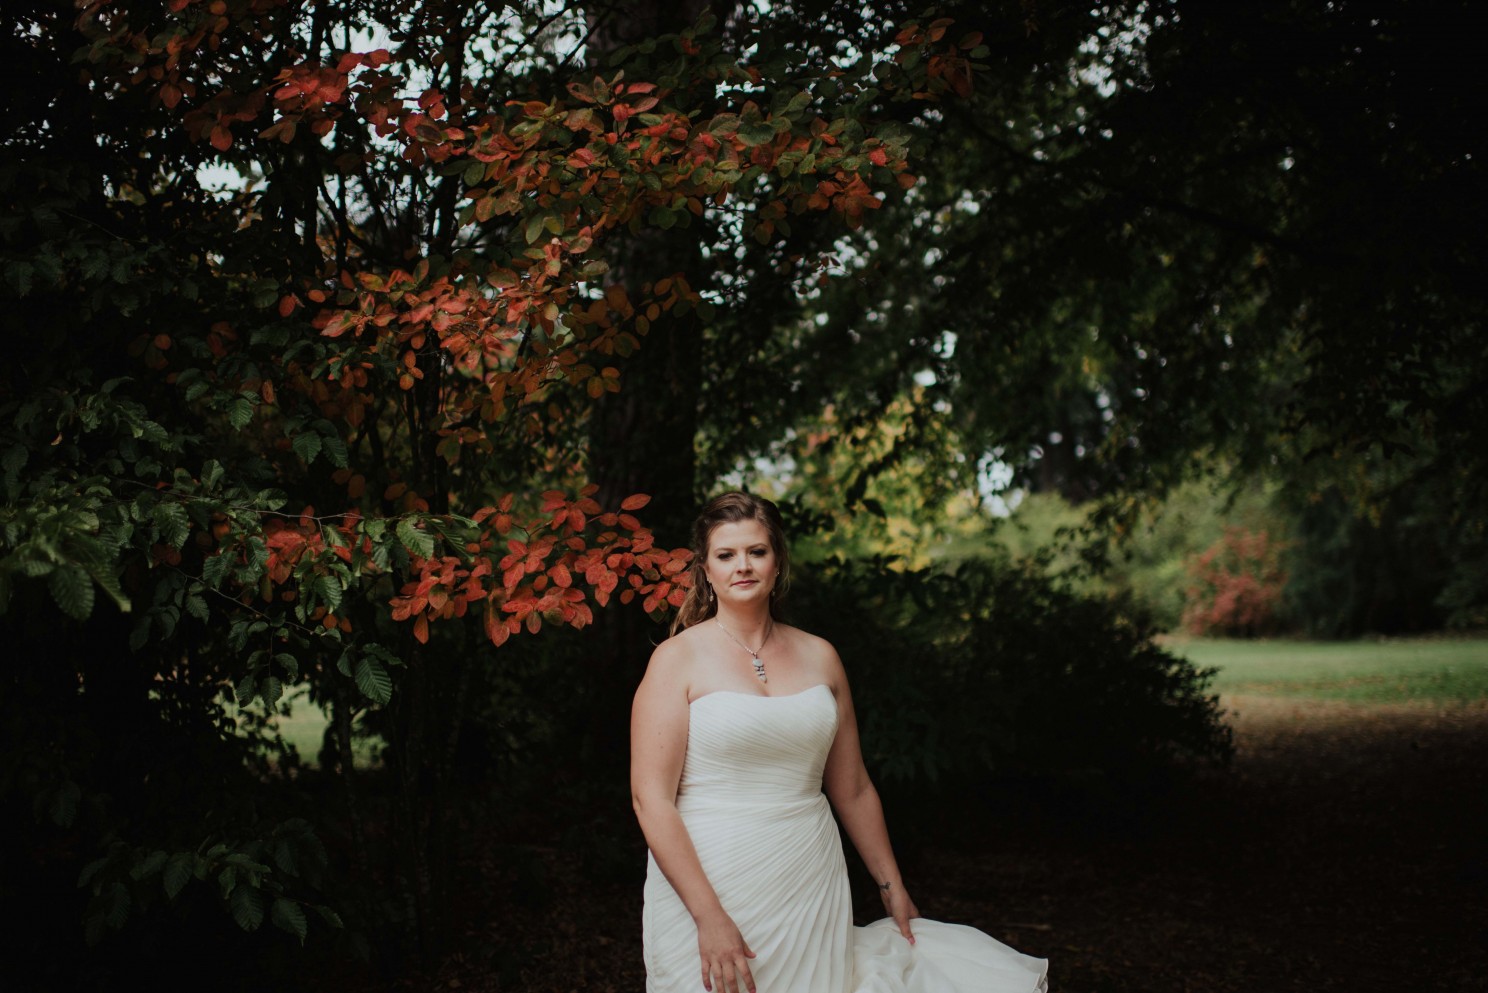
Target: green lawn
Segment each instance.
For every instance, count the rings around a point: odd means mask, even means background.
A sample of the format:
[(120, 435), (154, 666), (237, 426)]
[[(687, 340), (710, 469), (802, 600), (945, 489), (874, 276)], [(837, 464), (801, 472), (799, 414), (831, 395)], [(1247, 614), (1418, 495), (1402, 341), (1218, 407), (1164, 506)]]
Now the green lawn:
[(1361, 702), (1398, 702), (1403, 701), (1466, 702), (1488, 699), (1488, 639), (1398, 639), (1340, 642), (1319, 642), (1281, 639), (1252, 641), (1185, 638), (1175, 636), (1166, 641), (1166, 648), (1205, 667), (1216, 667), (1219, 671), (1212, 687), (1220, 692), (1307, 696)]
[[(274, 723), (286, 741), (294, 745), (302, 761), (310, 765), (317, 765), (325, 730), (329, 722), (327, 715), (317, 706), (300, 694), (290, 700), (291, 716), (276, 715)], [(353, 738), (353, 752), (356, 765), (360, 767), (369, 767), (375, 764), (379, 744), (364, 738)]]

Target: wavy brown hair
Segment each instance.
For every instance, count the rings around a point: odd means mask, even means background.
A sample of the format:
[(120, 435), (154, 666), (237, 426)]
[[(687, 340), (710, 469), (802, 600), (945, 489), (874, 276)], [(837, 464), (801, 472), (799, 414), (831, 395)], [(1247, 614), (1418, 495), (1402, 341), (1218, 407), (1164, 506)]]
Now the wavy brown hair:
[(770, 605), (772, 619), (780, 621), (779, 606), (789, 585), (790, 565), (782, 518), (777, 506), (770, 500), (743, 492), (729, 492), (716, 497), (703, 508), (693, 525), (691, 546), (693, 553), (689, 574), (691, 584), (684, 601), (671, 625), (671, 635), (706, 620), (716, 614), (716, 602), (709, 599), (706, 575), (706, 560), (712, 531), (722, 524), (753, 520), (761, 524), (766, 530), (778, 567)]

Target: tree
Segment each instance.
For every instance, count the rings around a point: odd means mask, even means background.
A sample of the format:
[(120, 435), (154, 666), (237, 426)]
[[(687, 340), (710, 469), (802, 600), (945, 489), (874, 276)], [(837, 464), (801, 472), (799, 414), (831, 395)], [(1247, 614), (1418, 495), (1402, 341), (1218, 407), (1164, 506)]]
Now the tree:
[[(843, 425), (869, 424), (913, 394), (927, 430), (903, 434), (903, 446), (954, 432), (969, 463), (1001, 463), (1019, 485), (1102, 502), (1105, 523), (1127, 527), (1146, 501), (1221, 463), (1237, 474), (1278, 473), (1299, 489), (1299, 502), (1339, 485), (1363, 517), (1401, 496), (1360, 484), (1387, 479), (1428, 493), (1454, 555), (1453, 609), (1486, 601), (1478, 575), (1488, 524), (1484, 519), (1484, 303), (1472, 274), (1481, 258), (1481, 203), (1470, 194), (1484, 162), (1468, 5), (1391, 3), (1222, 5), (1173, 2), (1080, 7), (1049, 4), (951, 5), (946, 12), (988, 39), (989, 53), (971, 96), (905, 122), (920, 161), (935, 164), (905, 197), (892, 199), (837, 245), (841, 273), (805, 295), (786, 280), (742, 283), (735, 306), (763, 327), (750, 350), (725, 337), (710, 360), (704, 433), (722, 468), (767, 451), (802, 411), (830, 407)], [(848, 17), (809, 19), (838, 5), (807, 6), (800, 31), (851, 37)], [(872, 462), (843, 479), (838, 493), (871, 496)], [(749, 383), (783, 384), (751, 396)]]
[[(11, 807), (44, 811), (81, 854), (89, 939), (99, 940), (160, 896), (220, 902), (245, 931), (269, 921), (303, 941), (316, 916), (338, 927), (320, 834), (343, 831), (353, 893), (391, 885), (413, 955), (439, 948), (451, 852), (452, 763), (471, 689), (487, 666), (548, 625), (585, 626), (612, 597), (658, 611), (681, 596), (688, 553), (664, 549), (636, 516), (648, 497), (585, 480), (622, 369), (656, 324), (713, 308), (664, 255), (634, 257), (609, 281), (615, 243), (709, 220), (770, 243), (794, 216), (822, 212), (855, 226), (906, 173), (906, 136), (874, 123), (875, 95), (923, 103), (949, 88), (940, 71), (977, 47), (945, 23), (909, 24), (824, 70), (818, 53), (781, 49), (741, 60), (706, 19), (678, 33), (619, 45), (600, 59), (586, 46), (623, 8), (237, 0), (174, 0), (165, 6), (96, 0), (74, 18), (41, 3), (6, 10), (6, 52), (32, 82), (8, 108), (3, 243), (12, 360), (0, 400), (5, 417), (0, 603), (10, 607), (5, 627), (28, 664), (5, 709)], [(252, 724), (301, 686), (331, 711), (343, 804), (334, 817), (281, 794), (272, 804), (229, 800), (267, 793), (251, 777), (294, 769), (291, 755), (245, 768), (223, 687)], [(395, 855), (372, 862), (351, 750), (354, 721), (376, 718), (387, 736)], [(111, 708), (116, 714), (81, 743), (65, 729)], [(59, 745), (38, 764), (28, 755), (40, 722)], [(389, 914), (370, 901), (352, 907), (364, 927)], [(117, 747), (130, 736), (152, 743), (149, 755)], [(663, 386), (632, 377), (625, 386), (646, 396)]]

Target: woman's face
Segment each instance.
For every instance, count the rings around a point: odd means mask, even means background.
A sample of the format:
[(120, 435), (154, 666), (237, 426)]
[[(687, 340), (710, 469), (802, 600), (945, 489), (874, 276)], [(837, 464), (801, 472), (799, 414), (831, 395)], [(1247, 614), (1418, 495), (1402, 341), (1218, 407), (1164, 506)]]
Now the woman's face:
[(768, 600), (778, 574), (778, 564), (766, 527), (754, 519), (717, 525), (710, 534), (705, 566), (706, 577), (720, 603), (743, 606)]

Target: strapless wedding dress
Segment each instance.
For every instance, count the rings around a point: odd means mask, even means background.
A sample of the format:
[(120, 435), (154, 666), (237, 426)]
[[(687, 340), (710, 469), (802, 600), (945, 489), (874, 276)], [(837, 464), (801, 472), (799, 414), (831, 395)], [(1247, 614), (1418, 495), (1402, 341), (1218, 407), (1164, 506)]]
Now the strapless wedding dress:
[[(1033, 993), (1047, 990), (1047, 961), (1024, 955), (973, 928), (919, 919), (911, 923), (917, 942), (911, 947), (888, 918), (861, 928), (853, 927), (849, 886), (839, 832), (822, 789), (822, 771), (838, 725), (835, 698), (828, 687), (819, 685), (795, 695), (770, 697), (727, 691), (709, 693), (690, 706), (689, 736), (677, 804), (710, 883), (756, 956), (749, 964), (759, 993)], [(702, 988), (696, 925), (653, 859), (649, 857), (642, 925), (648, 993), (698, 993)]]

